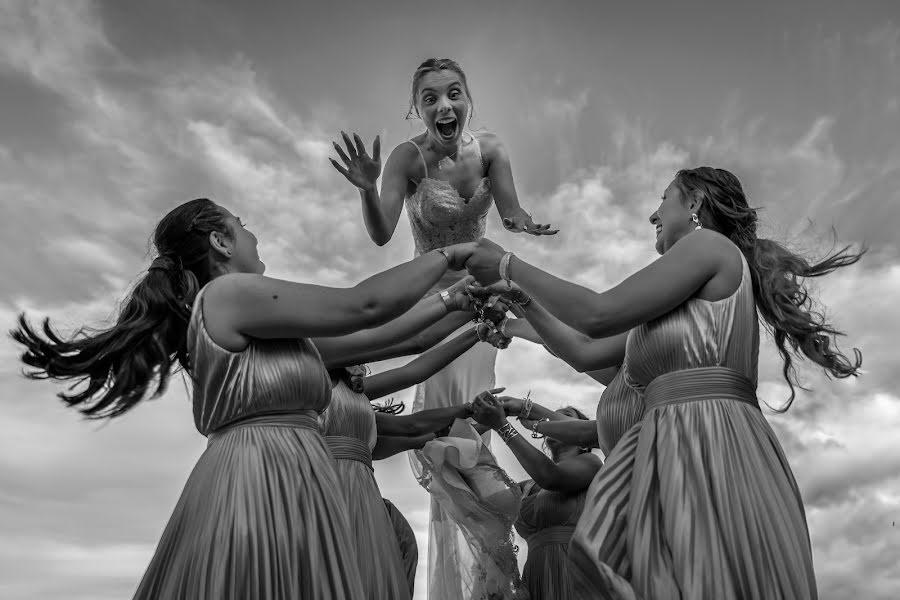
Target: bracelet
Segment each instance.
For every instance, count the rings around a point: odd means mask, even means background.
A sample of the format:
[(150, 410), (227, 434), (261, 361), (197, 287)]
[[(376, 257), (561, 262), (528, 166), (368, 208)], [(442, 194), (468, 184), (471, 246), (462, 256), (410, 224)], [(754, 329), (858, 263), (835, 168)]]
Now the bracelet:
[(510, 260), (513, 255), (513, 252), (507, 252), (501, 259), (499, 265), (499, 272), (500, 278), (505, 280), (508, 284), (510, 280), (509, 273), (509, 266)]
[(497, 431), (500, 436), (507, 445), (511, 440), (519, 435), (518, 431), (515, 429), (511, 423), (507, 422), (501, 427)]
[(520, 308), (524, 308), (527, 306), (531, 303), (531, 297), (526, 294), (525, 295), (525, 299), (524, 301), (518, 300), (519, 296), (516, 297), (518, 298), (514, 301)]
[(537, 432), (537, 427), (540, 423), (551, 420), (548, 418), (542, 418), (534, 423), (532, 427), (532, 438), (536, 439), (540, 439), (545, 437), (545, 436)]
[[(479, 322), (475, 328), (476, 334), (480, 342), (487, 342), (490, 329), (485, 323)], [(484, 326), (488, 333), (482, 334), (482, 326)]]
[(447, 248), (437, 248), (436, 251), (443, 255), (447, 261), (448, 265), (449, 266), (452, 262), (452, 260), (449, 253), (446, 249)]
[(505, 315), (497, 327), (497, 329), (503, 337), (509, 338), (510, 337), (506, 332), (506, 326), (509, 319)]
[(530, 389), (524, 400), (524, 405), (519, 417), (520, 419), (523, 418), (527, 419), (530, 415), (533, 406), (533, 402), (530, 398)]
[(439, 294), (446, 308), (448, 313), (456, 310), (455, 302), (451, 298), (448, 289), (444, 289)]

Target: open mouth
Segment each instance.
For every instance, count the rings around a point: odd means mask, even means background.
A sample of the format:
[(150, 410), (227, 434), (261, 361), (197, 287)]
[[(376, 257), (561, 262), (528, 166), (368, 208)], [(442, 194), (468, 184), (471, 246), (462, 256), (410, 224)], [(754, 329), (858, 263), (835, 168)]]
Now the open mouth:
[(448, 117), (437, 120), (435, 124), (436, 130), (440, 137), (445, 140), (451, 140), (456, 136), (458, 125), (457, 119), (454, 117)]
[(655, 228), (656, 236), (658, 238), (662, 230), (662, 226), (661, 225), (657, 225)]

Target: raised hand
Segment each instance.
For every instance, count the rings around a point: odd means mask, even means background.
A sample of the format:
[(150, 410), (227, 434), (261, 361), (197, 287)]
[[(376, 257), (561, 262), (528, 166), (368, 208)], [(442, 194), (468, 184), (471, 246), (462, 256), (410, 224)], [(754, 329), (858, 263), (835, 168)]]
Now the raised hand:
[(506, 251), (500, 246), (486, 238), (481, 238), (477, 243), (474, 251), (468, 259), (465, 265), (469, 273), (482, 285), (488, 285), (496, 282), (500, 279), (499, 270), (499, 263)]
[(550, 235), (554, 235), (558, 233), (559, 229), (550, 229), (551, 224), (535, 224), (530, 214), (523, 212), (513, 217), (504, 218), (502, 221), (504, 228), (514, 233), (523, 232), (537, 236)]
[(352, 142), (348, 135), (342, 130), (341, 134), (347, 150), (346, 154), (338, 143), (333, 142), (334, 147), (345, 166), (341, 166), (335, 159), (329, 158), (333, 166), (350, 182), (360, 189), (366, 191), (374, 189), (378, 178), (381, 173), (380, 146), (380, 136), (375, 137), (371, 158), (367, 153), (364, 145), (360, 137), (354, 133)]

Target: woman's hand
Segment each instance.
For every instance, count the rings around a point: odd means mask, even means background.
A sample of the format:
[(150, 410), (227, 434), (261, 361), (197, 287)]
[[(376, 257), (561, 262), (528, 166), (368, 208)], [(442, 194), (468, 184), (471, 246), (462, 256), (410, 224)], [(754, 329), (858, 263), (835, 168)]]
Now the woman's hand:
[(531, 216), (523, 210), (516, 216), (504, 218), (502, 221), (504, 228), (514, 233), (523, 232), (536, 236), (549, 235), (555, 235), (560, 230), (556, 229), (550, 229), (551, 224), (537, 224), (532, 220)]
[(501, 350), (506, 349), (512, 341), (512, 338), (505, 336), (495, 329), (486, 323), (482, 322), (476, 326), (476, 333), (480, 341), (491, 344), (493, 346)]
[(483, 297), (498, 296), (506, 302), (510, 303), (525, 304), (529, 297), (516, 283), (511, 281), (500, 280), (492, 284), (486, 286), (482, 286), (477, 283), (470, 284), (468, 291), (476, 297)]
[(477, 396), (473, 402), (473, 406), (474, 412), (473, 417), (476, 422), (496, 430), (503, 426), (507, 421), (502, 405), (494, 394), (500, 392), (503, 388), (483, 392)]
[(478, 243), (474, 242), (466, 242), (448, 246), (443, 249), (447, 252), (449, 263), (448, 268), (451, 270), (461, 270), (465, 268), (467, 263), (476, 249)]
[(469, 293), (468, 288), (475, 280), (472, 276), (468, 275), (446, 289), (458, 310), (465, 311), (474, 311), (475, 305), (472, 295)]
[(524, 400), (519, 398), (509, 397), (504, 396), (499, 398), (504, 410), (507, 415), (518, 416), (524, 408)]
[(370, 191), (375, 189), (377, 180), (381, 173), (380, 148), (380, 137), (376, 136), (373, 145), (372, 158), (368, 155), (361, 139), (357, 134), (353, 134), (355, 145), (343, 130), (341, 134), (347, 149), (346, 154), (338, 143), (333, 142), (334, 147), (345, 166), (341, 166), (335, 159), (329, 158), (333, 166), (351, 183), (363, 191)]
[(465, 264), (468, 271), (480, 284), (485, 285), (492, 284), (500, 280), (499, 269), (500, 262), (506, 251), (500, 246), (486, 238), (481, 238), (476, 244), (476, 246)]

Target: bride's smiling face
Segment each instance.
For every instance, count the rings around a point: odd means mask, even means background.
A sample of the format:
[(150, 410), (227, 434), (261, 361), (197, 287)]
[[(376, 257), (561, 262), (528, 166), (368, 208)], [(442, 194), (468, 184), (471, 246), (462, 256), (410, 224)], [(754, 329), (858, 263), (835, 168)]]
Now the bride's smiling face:
[(468, 118), (470, 107), (470, 100), (466, 92), (466, 86), (458, 74), (451, 70), (445, 69), (424, 74), (418, 84), (416, 95), (416, 107), (425, 125), (430, 137), (440, 145), (449, 148), (456, 148), (461, 138), (464, 126)]

